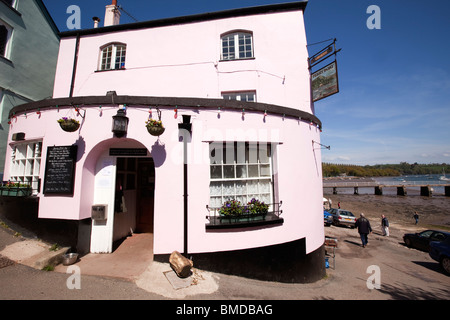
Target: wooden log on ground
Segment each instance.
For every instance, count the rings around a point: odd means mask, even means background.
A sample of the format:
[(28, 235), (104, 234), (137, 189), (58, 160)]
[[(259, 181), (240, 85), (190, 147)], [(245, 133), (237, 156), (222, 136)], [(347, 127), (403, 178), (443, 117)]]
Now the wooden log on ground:
[(180, 254), (178, 251), (173, 251), (170, 256), (169, 261), (171, 267), (178, 276), (182, 278), (185, 278), (191, 275), (191, 269), (193, 266), (193, 262)]

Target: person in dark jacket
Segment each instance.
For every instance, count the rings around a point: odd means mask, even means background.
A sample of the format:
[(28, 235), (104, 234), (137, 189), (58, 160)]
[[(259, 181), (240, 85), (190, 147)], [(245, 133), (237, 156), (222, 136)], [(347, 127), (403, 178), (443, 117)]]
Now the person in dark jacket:
[(388, 219), (384, 216), (386, 215), (381, 215), (381, 228), (383, 236), (389, 236), (389, 224)]
[(361, 212), (359, 220), (358, 218), (355, 225), (358, 229), (358, 234), (359, 232), (360, 236), (362, 243), (364, 249), (368, 242), (368, 234), (372, 232), (372, 229), (369, 220), (366, 219), (364, 214), (362, 213)]

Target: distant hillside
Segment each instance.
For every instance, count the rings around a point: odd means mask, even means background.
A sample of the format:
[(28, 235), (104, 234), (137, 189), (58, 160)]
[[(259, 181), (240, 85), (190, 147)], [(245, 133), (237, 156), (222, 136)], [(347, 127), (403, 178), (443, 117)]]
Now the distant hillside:
[(443, 170), (450, 175), (450, 164), (443, 163), (441, 164), (417, 164), (419, 163), (410, 164), (406, 162), (402, 162), (399, 164), (367, 165), (365, 166), (323, 163), (322, 166), (323, 177), (331, 177), (343, 175), (351, 176), (364, 177), (396, 176), (407, 175), (443, 174)]

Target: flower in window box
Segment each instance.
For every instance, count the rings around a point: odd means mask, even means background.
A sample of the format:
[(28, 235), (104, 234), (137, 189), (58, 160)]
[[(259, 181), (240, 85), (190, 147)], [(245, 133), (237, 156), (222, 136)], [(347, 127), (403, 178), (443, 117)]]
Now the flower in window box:
[(235, 217), (240, 216), (245, 213), (244, 212), (244, 208), (239, 201), (234, 200), (230, 200), (225, 202), (222, 206), (219, 211), (219, 214), (224, 216), (231, 217)]
[(248, 207), (249, 214), (260, 215), (264, 215), (268, 213), (268, 211), (269, 205), (268, 205), (261, 201), (254, 198), (253, 197), (249, 203), (248, 201), (247, 209)]
[(63, 130), (67, 132), (73, 132), (77, 131), (80, 126), (80, 122), (76, 120), (71, 118), (63, 117), (57, 121), (62, 129)]
[(146, 123), (146, 127), (149, 133), (154, 136), (159, 136), (164, 133), (165, 129), (163, 125), (161, 120), (149, 119), (149, 120), (144, 123)]

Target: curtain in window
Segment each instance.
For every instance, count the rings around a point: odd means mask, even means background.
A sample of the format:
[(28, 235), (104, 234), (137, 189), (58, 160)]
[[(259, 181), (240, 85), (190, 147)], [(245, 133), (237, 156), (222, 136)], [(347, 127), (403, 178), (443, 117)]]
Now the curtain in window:
[(253, 198), (263, 201), (269, 204), (273, 202), (272, 191), (273, 187), (272, 172), (272, 154), (271, 145), (267, 143), (254, 143), (242, 142), (226, 143), (220, 142), (210, 144), (210, 201), (209, 206), (212, 208), (220, 208), (225, 201), (232, 200), (237, 200), (244, 204), (249, 202)]

